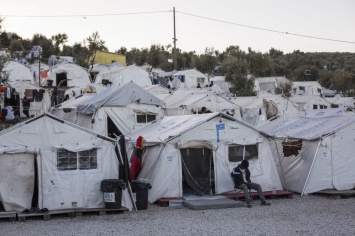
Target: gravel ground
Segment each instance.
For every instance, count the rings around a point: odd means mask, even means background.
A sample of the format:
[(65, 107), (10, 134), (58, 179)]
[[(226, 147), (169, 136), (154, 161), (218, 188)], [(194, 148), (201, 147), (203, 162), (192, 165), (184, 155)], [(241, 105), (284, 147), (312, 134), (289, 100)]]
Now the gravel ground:
[(124, 214), (119, 214), (99, 216), (94, 215), (71, 218), (55, 218), (48, 221), (38, 220), (28, 220), (24, 222), (0, 222), (0, 234), (5, 236), (12, 235), (122, 235), (128, 236), (149, 235), (212, 235), (216, 236), (223, 235), (320, 235), (355, 235), (355, 198), (333, 200), (326, 196), (311, 195), (302, 197), (295, 195), (293, 199), (282, 198), (271, 200), (272, 206), (260, 206), (259, 200), (254, 200), (253, 208), (236, 208), (193, 211), (184, 207), (161, 207), (154, 204), (149, 206), (149, 210), (131, 212)]

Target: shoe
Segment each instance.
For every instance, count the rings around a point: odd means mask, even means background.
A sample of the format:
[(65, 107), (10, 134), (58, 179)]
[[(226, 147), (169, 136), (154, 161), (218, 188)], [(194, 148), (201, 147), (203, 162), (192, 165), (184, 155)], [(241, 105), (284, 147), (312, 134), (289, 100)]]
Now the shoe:
[(262, 202), (261, 205), (264, 206), (269, 206), (272, 205), (268, 202)]
[(247, 208), (252, 208), (252, 206), (249, 202), (249, 204), (247, 204)]

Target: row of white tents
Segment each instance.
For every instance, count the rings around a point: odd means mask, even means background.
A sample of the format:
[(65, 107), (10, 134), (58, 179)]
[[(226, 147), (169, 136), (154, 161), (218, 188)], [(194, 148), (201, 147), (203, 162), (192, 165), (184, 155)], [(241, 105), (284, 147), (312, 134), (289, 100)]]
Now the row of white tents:
[[(0, 200), (7, 211), (20, 211), (30, 208), (34, 198), (39, 208), (58, 209), (81, 207), (92, 208), (103, 207), (104, 201), (99, 186), (103, 179), (119, 178), (119, 165), (123, 163), (119, 150), (117, 137), (125, 138), (128, 160), (133, 156), (136, 139), (140, 136), (144, 137), (146, 150), (143, 156), (142, 170), (138, 178), (148, 179), (153, 187), (149, 192), (149, 201), (153, 202), (162, 197), (182, 197), (184, 193), (183, 183), (187, 183), (199, 194), (220, 194), (234, 190), (229, 172), (244, 159), (249, 159), (253, 181), (260, 183), (264, 191), (275, 189), (285, 189), (303, 194), (307, 194), (330, 188), (341, 190), (355, 188), (355, 177), (352, 172), (353, 135), (351, 131), (355, 119), (353, 113), (345, 113), (343, 108), (332, 110), (333, 116), (325, 116), (322, 112), (306, 116), (308, 108), (280, 95), (260, 94), (256, 97), (246, 98), (224, 97), (213, 91), (213, 87), (190, 88), (170, 90), (158, 85), (141, 86), (131, 81), (117, 81), (98, 93), (83, 94), (50, 109), (51, 114), (43, 113), (0, 133), (0, 157), (1, 165)], [(130, 190), (124, 190), (122, 205), (132, 209)], [(172, 81), (182, 88), (182, 74), (173, 75)], [(102, 81), (104, 73), (121, 70), (116, 67), (97, 74), (96, 78)], [(199, 114), (203, 107), (207, 108), (211, 113)], [(8, 169), (17, 178), (9, 178)], [(11, 186), (20, 186), (16, 191)], [(288, 156), (290, 149), (295, 152)]]

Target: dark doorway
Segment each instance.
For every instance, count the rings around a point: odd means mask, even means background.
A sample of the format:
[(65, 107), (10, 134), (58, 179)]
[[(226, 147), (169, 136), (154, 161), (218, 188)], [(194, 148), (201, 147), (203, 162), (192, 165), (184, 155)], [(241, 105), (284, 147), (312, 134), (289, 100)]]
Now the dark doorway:
[(107, 131), (108, 137), (114, 138), (115, 140), (118, 136), (122, 135), (121, 131), (120, 131), (109, 116), (107, 116)]
[(38, 169), (37, 158), (37, 154), (35, 154), (34, 157), (34, 190), (32, 200), (32, 206), (33, 208), (37, 208), (38, 206), (38, 190), (39, 192), (38, 183)]
[(185, 148), (180, 150), (182, 158), (183, 188), (183, 194), (192, 195), (194, 191), (198, 195), (202, 196), (206, 194), (215, 194), (214, 177), (214, 165), (213, 161), (212, 150), (207, 148)]
[(56, 74), (56, 85), (59, 87), (67, 87), (67, 73), (60, 73)]
[(97, 76), (99, 72), (98, 72), (94, 71), (96, 72), (90, 72), (90, 78), (92, 83), (94, 83), (96, 79), (96, 75)]

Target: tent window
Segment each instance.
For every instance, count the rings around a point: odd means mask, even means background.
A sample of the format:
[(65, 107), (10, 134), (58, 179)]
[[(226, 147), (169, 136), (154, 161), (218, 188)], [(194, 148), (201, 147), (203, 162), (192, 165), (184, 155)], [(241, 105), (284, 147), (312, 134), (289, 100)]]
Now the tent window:
[(70, 170), (75, 170), (79, 169), (82, 170), (97, 169), (97, 149), (94, 149), (77, 152), (72, 152), (65, 149), (58, 149), (57, 152), (57, 169), (61, 171)]
[(245, 159), (245, 160), (249, 160), (254, 158), (258, 158), (258, 152), (257, 145), (244, 145), (246, 146), (240, 145), (230, 145), (229, 147), (229, 151), (228, 155), (230, 163), (231, 162), (240, 162)]
[(153, 121), (156, 120), (156, 116), (155, 114), (143, 113), (137, 113), (137, 123), (148, 123)]
[(97, 169), (97, 149), (90, 149), (92, 150), (87, 150), (79, 152), (78, 153), (79, 165), (79, 169), (82, 170)]
[(282, 142), (284, 157), (289, 157), (295, 155), (293, 156), (298, 156), (299, 152), (302, 148), (302, 140), (294, 140), (292, 141)]
[(198, 79), (197, 77), (197, 83), (199, 84), (203, 84), (205, 79), (203, 77), (199, 77)]
[(71, 152), (65, 149), (58, 149), (57, 152), (57, 169), (60, 170), (76, 170), (77, 168), (77, 155), (75, 152)]

